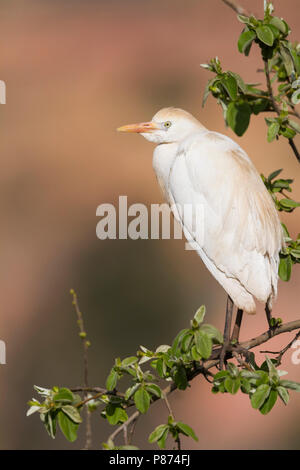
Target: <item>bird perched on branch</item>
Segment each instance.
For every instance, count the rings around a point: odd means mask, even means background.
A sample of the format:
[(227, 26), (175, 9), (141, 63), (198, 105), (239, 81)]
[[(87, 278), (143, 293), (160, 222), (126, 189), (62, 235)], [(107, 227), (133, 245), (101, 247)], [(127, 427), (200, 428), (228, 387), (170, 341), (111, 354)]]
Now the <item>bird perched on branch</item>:
[[(196, 243), (197, 252), (208, 269), (228, 294), (227, 314), (232, 315), (232, 302), (238, 307), (237, 323), (241, 323), (242, 313), (254, 314), (256, 310), (254, 298), (265, 303), (267, 317), (270, 325), (272, 303), (277, 293), (279, 254), (284, 242), (282, 229), (275, 205), (262, 180), (249, 157), (239, 145), (226, 136), (206, 129), (199, 121), (186, 111), (175, 108), (163, 108), (150, 121), (120, 127), (118, 131), (140, 133), (143, 137), (157, 145), (153, 155), (153, 165), (159, 183), (176, 219), (180, 222), (185, 234)], [(202, 208), (203, 233), (193, 232), (193, 217), (184, 217), (175, 207), (187, 204)]]

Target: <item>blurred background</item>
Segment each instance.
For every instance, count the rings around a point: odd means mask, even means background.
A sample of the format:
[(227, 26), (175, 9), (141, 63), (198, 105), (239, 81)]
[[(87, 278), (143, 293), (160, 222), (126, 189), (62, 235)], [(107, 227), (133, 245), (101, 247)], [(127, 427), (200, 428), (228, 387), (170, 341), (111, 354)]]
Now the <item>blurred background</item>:
[[(79, 386), (83, 379), (81, 346), (69, 290), (76, 289), (92, 346), (89, 351), (90, 385), (103, 385), (115, 357), (134, 354), (140, 343), (153, 349), (156, 345), (170, 343), (179, 330), (187, 326), (196, 309), (203, 303), (207, 306), (207, 321), (223, 329), (226, 295), (193, 251), (184, 251), (184, 240), (99, 240), (96, 236), (96, 207), (103, 202), (117, 204), (119, 195), (128, 195), (128, 203), (162, 203), (162, 198), (152, 167), (152, 146), (139, 136), (117, 134), (115, 129), (122, 124), (148, 120), (163, 106), (182, 107), (197, 116), (205, 126), (234, 138), (250, 155), (259, 171), (265, 173), (284, 167), (283, 177), (295, 178), (294, 199), (300, 200), (299, 165), (285, 139), (268, 145), (263, 116), (253, 119), (245, 136), (238, 138), (224, 124), (221, 110), (211, 97), (203, 110), (201, 104), (204, 87), (210, 74), (199, 66), (218, 54), (224, 68), (239, 72), (247, 82), (260, 82), (265, 78), (255, 70), (261, 66), (258, 50), (254, 47), (248, 59), (238, 53), (236, 43), (242, 27), (234, 13), (219, 0), (84, 0), (11, 0), (0, 3), (1, 69), (0, 78), (7, 84), (7, 104), (1, 107), (0, 133), (2, 162), (0, 175), (1, 235), (0, 253), (1, 299), (0, 338), (7, 344), (7, 364), (0, 366), (0, 449), (31, 449), (80, 448), (83, 444), (83, 428), (77, 443), (69, 444), (59, 432), (55, 441), (49, 438), (36, 415), (26, 418), (27, 402), (34, 394), (32, 386)], [(198, 443), (183, 439), (183, 448), (212, 449), (300, 449), (300, 396), (293, 392), (287, 408), (279, 401), (269, 416), (263, 416), (252, 410), (247, 396), (211, 395), (209, 384), (197, 377), (188, 391), (175, 393), (170, 399), (177, 417), (194, 428), (199, 437)], [(289, 283), (280, 282), (274, 314), (288, 321), (299, 318), (299, 292), (300, 270), (295, 267)], [(135, 444), (143, 448), (153, 448), (146, 442), (149, 432), (168, 417), (162, 404), (154, 404), (152, 413), (138, 421)], [(297, 38), (300, 15), (299, 0), (275, 0), (276, 14), (285, 17)], [(245, 340), (266, 330), (266, 320), (261, 305), (257, 315), (245, 318), (240, 338)], [(97, 412), (93, 415), (94, 447), (99, 449), (111, 430)], [(288, 371), (290, 379), (300, 381), (300, 366), (293, 365), (288, 351), (281, 368)], [(283, 218), (294, 237), (299, 232), (299, 210)], [(263, 0), (240, 0), (243, 6), (262, 16)], [(276, 350), (293, 338), (288, 334), (269, 342), (268, 349)]]

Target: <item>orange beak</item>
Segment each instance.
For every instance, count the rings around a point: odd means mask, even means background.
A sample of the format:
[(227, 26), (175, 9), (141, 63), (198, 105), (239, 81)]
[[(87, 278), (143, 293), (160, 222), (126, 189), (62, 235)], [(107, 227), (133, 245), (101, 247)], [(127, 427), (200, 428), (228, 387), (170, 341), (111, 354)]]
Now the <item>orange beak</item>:
[(155, 123), (153, 122), (143, 122), (145, 123), (141, 123), (126, 125), (118, 128), (117, 131), (121, 132), (136, 133), (150, 133), (161, 128)]

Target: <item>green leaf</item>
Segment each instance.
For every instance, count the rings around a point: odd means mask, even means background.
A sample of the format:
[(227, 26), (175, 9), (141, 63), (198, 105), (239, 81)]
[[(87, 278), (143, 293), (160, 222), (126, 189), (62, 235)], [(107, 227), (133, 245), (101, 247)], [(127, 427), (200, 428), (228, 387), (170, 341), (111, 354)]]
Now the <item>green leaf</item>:
[(232, 75), (228, 74), (223, 78), (222, 78), (221, 82), (225, 88), (229, 96), (232, 100), (236, 100), (237, 97), (238, 87), (236, 79), (232, 76)]
[(297, 90), (293, 92), (291, 99), (292, 103), (296, 105), (297, 104), (300, 102), (300, 88), (298, 89)]
[(251, 404), (254, 409), (259, 409), (263, 404), (268, 397), (270, 393), (271, 389), (270, 385), (266, 384), (261, 384), (256, 390), (251, 397)]
[(294, 390), (295, 391), (300, 392), (300, 384), (296, 382), (288, 380), (282, 380), (281, 382), (280, 380), (280, 385), (288, 389)]
[(77, 433), (78, 425), (68, 418), (68, 417), (64, 412), (60, 411), (58, 413), (58, 422), (61, 430), (68, 441), (73, 442), (77, 439)]
[(74, 399), (73, 394), (69, 389), (65, 388), (60, 388), (58, 392), (53, 395), (53, 401), (58, 402), (68, 403), (72, 403), (73, 399)]
[(178, 421), (176, 426), (177, 426), (184, 435), (191, 437), (196, 441), (198, 441), (198, 438), (195, 433), (193, 429), (186, 424), (182, 422)]
[(228, 107), (226, 115), (226, 119), (228, 124), (231, 128), (238, 136), (242, 136), (248, 127), (249, 125), (251, 113), (251, 108), (248, 103), (244, 102), (240, 103), (231, 102)]
[(126, 358), (122, 361), (122, 365), (123, 367), (127, 367), (134, 364), (138, 362), (138, 358), (133, 356), (132, 357), (128, 357)]
[(256, 29), (257, 38), (258, 36), (259, 40), (268, 46), (273, 46), (274, 40), (274, 36), (272, 31), (270, 27), (268, 26), (264, 25), (259, 27)]
[(260, 408), (260, 412), (264, 415), (268, 414), (271, 410), (275, 404), (277, 400), (278, 394), (277, 390), (271, 390), (269, 396), (265, 402)]
[(153, 443), (159, 440), (167, 429), (168, 429), (168, 425), (162, 424), (158, 426), (154, 429), (154, 430), (150, 435), (148, 439), (149, 443)]
[(295, 208), (300, 206), (300, 203), (297, 202), (291, 199), (288, 199), (284, 198), (280, 200), (280, 203), (283, 207), (288, 208)]
[(292, 263), (291, 256), (289, 255), (287, 256), (280, 256), (280, 260), (278, 273), (281, 280), (286, 281), (286, 282), (290, 280), (291, 275)]
[(288, 33), (287, 32), (287, 30), (285, 22), (281, 19), (277, 17), (272, 17), (270, 21), (270, 24), (274, 26), (281, 32), (284, 34)]
[(213, 325), (207, 324), (202, 324), (200, 328), (200, 330), (207, 334), (213, 341), (214, 343), (221, 344), (223, 343), (223, 336), (221, 332), (215, 327)]
[(115, 389), (117, 383), (118, 377), (118, 375), (114, 368), (112, 368), (110, 373), (106, 381), (106, 389), (109, 391), (111, 391)]
[(204, 319), (206, 311), (206, 309), (205, 305), (202, 305), (196, 312), (194, 316), (194, 318), (198, 324), (202, 323)]
[(233, 389), (234, 378), (233, 380), (231, 377), (227, 377), (225, 380), (224, 384), (225, 388), (226, 391), (231, 394)]
[(288, 47), (287, 47), (281, 43), (280, 48), (280, 52), (283, 62), (285, 68), (288, 76), (290, 76), (295, 72), (293, 59), (289, 50)]
[(62, 407), (62, 411), (75, 423), (78, 424), (82, 422), (82, 420), (79, 412), (78, 409), (73, 406), (69, 405), (66, 405)]
[(166, 448), (165, 447), (166, 440), (169, 432), (169, 428), (167, 426), (167, 428), (164, 432), (161, 437), (157, 442), (158, 446), (162, 449)]
[(178, 389), (182, 390), (186, 389), (186, 388), (188, 384), (186, 372), (185, 368), (183, 365), (179, 365), (176, 369), (174, 376), (174, 380), (176, 385)]
[(190, 348), (193, 337), (193, 334), (191, 333), (189, 333), (183, 337), (182, 342), (182, 350), (183, 352), (187, 352)]
[(42, 421), (47, 431), (51, 438), (55, 439), (56, 429), (56, 421), (57, 415), (55, 414), (53, 415), (49, 410), (48, 412), (40, 414), (40, 418)]
[(272, 142), (276, 137), (278, 134), (280, 128), (280, 124), (277, 122), (272, 122), (268, 127), (268, 131), (267, 138), (268, 142)]
[(275, 364), (273, 361), (275, 360), (269, 360), (271, 359), (267, 356), (264, 357), (266, 357), (266, 361), (268, 368), (269, 377), (273, 380), (279, 379), (278, 371), (276, 369)]
[(287, 138), (288, 139), (292, 139), (296, 134), (296, 132), (292, 129), (288, 127), (281, 127), (280, 131), (280, 135), (281, 135)]
[(124, 423), (128, 418), (128, 416), (125, 410), (121, 407), (117, 405), (109, 403), (106, 407), (105, 410), (105, 415), (108, 421), (111, 425), (115, 425), (120, 423)]
[[(292, 129), (299, 133), (300, 133), (300, 127), (299, 123), (292, 120), (289, 120), (289, 124), (291, 128), (292, 126)], [(300, 90), (299, 91), (300, 93)]]
[(162, 391), (158, 385), (154, 384), (147, 384), (146, 386), (146, 390), (156, 397), (161, 398), (162, 396)]
[(135, 392), (134, 397), (134, 399), (136, 407), (142, 414), (144, 414), (148, 411), (150, 404), (150, 396), (143, 386), (142, 386)]
[(195, 339), (195, 344), (198, 352), (204, 359), (208, 359), (210, 357), (212, 350), (212, 339), (209, 337), (210, 336), (200, 329), (200, 330), (195, 331), (194, 335)]
[(201, 360), (201, 356), (198, 352), (195, 345), (193, 345), (191, 349), (191, 355), (194, 361), (199, 361)]
[(271, 181), (279, 175), (282, 171), (282, 169), (278, 169), (280, 170), (277, 170), (273, 172), (268, 176), (268, 180)]
[(279, 395), (284, 404), (287, 405), (289, 400), (289, 394), (288, 390), (284, 387), (282, 386), (278, 386), (277, 389)]
[(203, 98), (202, 102), (202, 106), (203, 108), (205, 104), (210, 93), (210, 87), (213, 86), (213, 85), (216, 80), (215, 76), (214, 78), (208, 81), (204, 90)]
[(243, 54), (248, 55), (249, 54), (251, 45), (256, 36), (255, 32), (253, 31), (245, 31), (241, 33), (241, 34), (238, 41), (238, 49), (240, 53), (245, 53)]
[(242, 93), (246, 94), (248, 90), (247, 91), (247, 86), (244, 82), (240, 75), (236, 73), (229, 71), (228, 74), (233, 76), (235, 79), (237, 83), (238, 87), (242, 92)]

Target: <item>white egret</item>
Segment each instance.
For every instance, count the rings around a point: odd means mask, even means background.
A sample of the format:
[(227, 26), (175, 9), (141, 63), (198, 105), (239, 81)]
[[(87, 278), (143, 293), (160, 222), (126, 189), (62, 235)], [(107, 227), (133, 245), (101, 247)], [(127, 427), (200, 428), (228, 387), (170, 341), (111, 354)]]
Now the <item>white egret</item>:
[[(230, 138), (219, 133), (210, 131), (189, 113), (178, 108), (164, 108), (157, 113), (151, 121), (119, 127), (118, 131), (139, 133), (146, 139), (157, 144), (153, 156), (153, 165), (159, 183), (176, 219), (180, 222), (185, 234), (194, 239), (198, 253), (207, 268), (228, 294), (227, 310), (224, 343), (229, 341), (232, 310), (232, 302), (237, 306), (238, 311), (234, 335), (238, 333), (243, 311), (249, 314), (254, 314), (256, 310), (255, 298), (265, 303), (267, 317), (270, 325), (272, 303), (277, 293), (279, 253), (284, 243), (282, 229), (275, 205), (252, 162), (243, 149)], [(192, 216), (182, 217), (175, 205), (191, 204), (197, 212), (197, 207), (202, 207), (203, 230), (201, 235), (193, 231), (193, 223)]]

